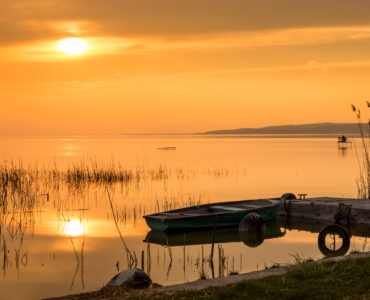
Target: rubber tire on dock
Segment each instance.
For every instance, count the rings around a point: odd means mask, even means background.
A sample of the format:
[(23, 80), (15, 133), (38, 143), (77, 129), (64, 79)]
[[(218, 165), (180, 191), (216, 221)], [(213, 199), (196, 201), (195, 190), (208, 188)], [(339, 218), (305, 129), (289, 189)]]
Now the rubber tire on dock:
[[(321, 252), (323, 254), (326, 256), (340, 256), (346, 254), (349, 249), (350, 245), (350, 236), (346, 229), (342, 226), (335, 224), (331, 225), (329, 225), (323, 228), (319, 234), (318, 239), (318, 245)], [(335, 251), (328, 249), (325, 242), (326, 236), (331, 233), (335, 233), (342, 237), (342, 247), (337, 250), (333, 250)]]
[(242, 242), (246, 245), (250, 247), (256, 247), (263, 243), (264, 239), (264, 232), (265, 230), (264, 221), (262, 217), (256, 213), (252, 212), (245, 216), (242, 220), (239, 225), (239, 237)]
[(286, 193), (282, 195), (281, 198), (282, 199), (289, 200), (296, 199), (296, 196), (292, 193)]

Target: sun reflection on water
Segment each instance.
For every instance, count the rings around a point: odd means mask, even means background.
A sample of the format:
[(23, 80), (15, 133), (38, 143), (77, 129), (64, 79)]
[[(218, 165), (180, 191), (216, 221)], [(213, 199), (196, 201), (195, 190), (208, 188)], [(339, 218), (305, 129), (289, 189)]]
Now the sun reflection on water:
[(84, 224), (77, 220), (70, 220), (63, 223), (63, 233), (69, 236), (73, 237), (77, 237), (83, 235), (85, 232)]

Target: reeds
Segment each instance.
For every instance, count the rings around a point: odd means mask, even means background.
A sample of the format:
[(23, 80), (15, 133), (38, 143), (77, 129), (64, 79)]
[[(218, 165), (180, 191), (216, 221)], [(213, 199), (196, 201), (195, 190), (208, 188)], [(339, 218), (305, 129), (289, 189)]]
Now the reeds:
[[(55, 161), (53, 165), (25, 164), (20, 160), (5, 160), (0, 163), (0, 216), (11, 211), (34, 211), (43, 207), (45, 202), (52, 201), (57, 209), (64, 209), (66, 202), (57, 194), (61, 191), (68, 191), (70, 196), (80, 195), (91, 188), (99, 188), (103, 191), (109, 186), (114, 188), (119, 187), (121, 194), (126, 195), (130, 190), (140, 191), (144, 188), (149, 190), (151, 185), (157, 182), (161, 182), (166, 186), (169, 180), (196, 180), (195, 176), (210, 177), (215, 179), (241, 175), (239, 169), (231, 170), (215, 166), (210, 168), (197, 170), (187, 168), (169, 167), (165, 164), (138, 164), (131, 167), (125, 166), (113, 159), (109, 161), (98, 161), (94, 159), (84, 158), (78, 161), (60, 168)], [(184, 194), (178, 195), (171, 194), (163, 196), (160, 205), (157, 198), (156, 211), (180, 208), (185, 205), (190, 206), (204, 203), (204, 194), (196, 197)], [(68, 197), (73, 199), (82, 197)], [(123, 215), (126, 220), (126, 211)], [(133, 211), (134, 216), (138, 212)]]
[[(357, 180), (358, 197), (364, 199), (370, 199), (370, 164), (369, 153), (370, 131), (370, 118), (368, 121), (366, 128), (363, 128), (363, 125), (361, 121), (361, 112), (359, 108), (353, 105), (352, 106), (352, 110), (356, 115), (360, 135), (361, 145), (359, 153), (355, 144), (355, 150), (360, 172), (359, 171), (359, 176)], [(370, 108), (370, 104), (367, 100), (367, 108)]]
[[(14, 161), (13, 160), (0, 162), (0, 212), (12, 209), (16, 209), (33, 210), (40, 200), (49, 201), (51, 191), (57, 191), (65, 187), (72, 191), (80, 191), (88, 188), (92, 186), (99, 186), (104, 188), (108, 185), (120, 184), (124, 188), (133, 183), (138, 190), (140, 183), (161, 181), (166, 182), (172, 177), (180, 181), (191, 179), (192, 181), (197, 175), (215, 178), (230, 176), (230, 174), (239, 175), (239, 171), (222, 168), (215, 166), (211, 168), (202, 170), (196, 170), (177, 168), (170, 169), (166, 164), (151, 165), (147, 164), (141, 164), (131, 167), (124, 166), (113, 160), (107, 162), (90, 159), (82, 159), (63, 168), (58, 167), (56, 163), (50, 166), (34, 164), (25, 165), (22, 160)], [(172, 206), (174, 201), (168, 201), (166, 209), (173, 209), (179, 205)], [(188, 204), (193, 201), (194, 206), (199, 199), (189, 199)]]
[(150, 167), (146, 167), (139, 165), (132, 168), (125, 167), (115, 161), (105, 162), (99, 162), (95, 160), (87, 160), (83, 159), (77, 163), (73, 163), (64, 168), (60, 168), (55, 164), (52, 166), (28, 165), (24, 165), (22, 160), (14, 161), (6, 161), (0, 162), (0, 216), (11, 211), (33, 211), (37, 208), (41, 208), (44, 201), (49, 201), (51, 194), (66, 188), (71, 192), (77, 193), (90, 188), (98, 186), (105, 188), (108, 186), (119, 184), (126, 187), (133, 183), (137, 185), (142, 182), (167, 180), (170, 172), (166, 166), (162, 165), (157, 165)]
[(37, 183), (40, 175), (38, 170), (31, 167), (24, 167), (22, 162), (20, 159), (17, 164), (12, 161), (4, 163), (0, 165), (0, 215), (5, 213), (10, 210), (14, 211), (19, 210), (24, 211), (33, 210), (37, 201), (37, 198), (39, 187)]

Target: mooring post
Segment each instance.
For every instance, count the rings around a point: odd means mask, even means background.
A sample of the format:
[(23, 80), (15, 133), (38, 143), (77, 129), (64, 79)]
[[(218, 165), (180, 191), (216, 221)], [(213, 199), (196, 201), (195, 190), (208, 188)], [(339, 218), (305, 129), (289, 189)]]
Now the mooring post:
[(303, 194), (305, 193), (301, 194), (298, 194), (300, 200), (302, 200), (306, 199), (307, 194)]

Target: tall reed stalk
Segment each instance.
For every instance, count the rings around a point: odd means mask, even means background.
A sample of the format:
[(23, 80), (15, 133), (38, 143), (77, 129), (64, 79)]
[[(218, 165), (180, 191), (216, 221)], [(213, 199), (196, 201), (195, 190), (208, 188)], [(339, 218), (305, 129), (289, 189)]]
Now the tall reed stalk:
[[(357, 180), (358, 196), (360, 198), (366, 199), (370, 199), (370, 163), (369, 154), (370, 132), (370, 118), (367, 123), (366, 127), (365, 129), (361, 120), (361, 112), (359, 108), (353, 105), (352, 104), (352, 109), (355, 114), (358, 125), (360, 135), (361, 145), (360, 150), (358, 151), (355, 144), (355, 149), (357, 160), (359, 164), (359, 176)], [(367, 100), (367, 108), (370, 108), (370, 104)]]

